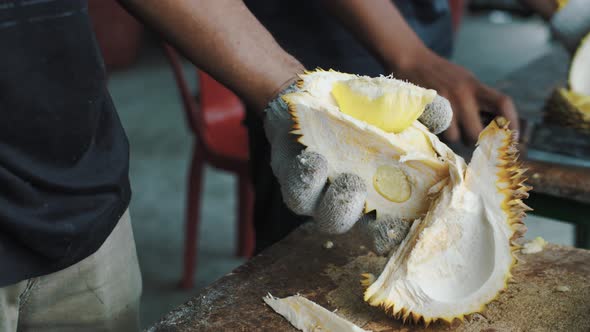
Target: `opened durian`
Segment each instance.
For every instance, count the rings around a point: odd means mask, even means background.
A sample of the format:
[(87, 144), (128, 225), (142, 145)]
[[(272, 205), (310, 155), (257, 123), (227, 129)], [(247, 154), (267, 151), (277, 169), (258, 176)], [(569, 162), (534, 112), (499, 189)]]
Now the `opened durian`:
[(308, 150), (320, 153), (328, 160), (328, 172), (330, 179), (342, 173), (354, 173), (364, 180), (368, 188), (368, 195), (365, 206), (366, 213), (375, 210), (378, 215), (383, 213), (396, 217), (412, 220), (424, 214), (428, 208), (428, 202), (424, 198), (431, 187), (448, 176), (448, 166), (445, 158), (453, 156), (453, 152), (417, 120), (426, 105), (434, 99), (436, 92), (418, 87), (408, 83), (384, 77), (375, 78), (363, 77), (331, 71), (317, 71), (302, 75), (299, 87), (303, 91), (282, 96), (288, 105), (296, 124), (293, 133), (299, 135), (299, 142), (306, 146)]
[(375, 306), (382, 306), (394, 315), (406, 319), (410, 318), (416, 321), (423, 319), (426, 324), (438, 319), (450, 322), (456, 318), (461, 319), (468, 314), (482, 311), (485, 305), (496, 297), (499, 291), (504, 289), (515, 261), (511, 252), (517, 248), (511, 242), (521, 234), (522, 219), (527, 208), (520, 199), (527, 196), (528, 187), (524, 185), (523, 172), (516, 163), (516, 151), (513, 138), (504, 119), (498, 118), (485, 128), (481, 134), (470, 164), (466, 167), (463, 160), (459, 158), (449, 160), (449, 181), (436, 196), (424, 218), (415, 221), (408, 235), (395, 252), (378, 279), (368, 287), (365, 293), (365, 300)]
[(524, 184), (523, 172), (516, 163), (516, 150), (513, 136), (503, 118), (496, 119), (483, 131), (469, 166), (417, 120), (426, 105), (434, 99), (436, 92), (388, 77), (371, 78), (334, 72), (317, 71), (303, 74), (298, 85), (301, 91), (284, 96), (296, 124), (293, 132), (307, 149), (324, 155), (329, 165), (329, 175), (333, 177), (341, 173), (354, 173), (361, 177), (368, 186), (366, 210), (414, 221), (408, 235), (395, 252), (378, 278), (367, 276), (365, 298), (370, 305), (382, 307), (394, 316), (429, 323), (439, 319), (450, 321), (481, 310), (505, 287), (514, 263), (512, 241), (523, 231), (521, 219), (528, 207), (521, 202), (529, 189)]
[(590, 34), (585, 37), (576, 51), (570, 66), (568, 79), (569, 89), (561, 88), (556, 89), (548, 100), (546, 107), (545, 120), (550, 123), (556, 123), (564, 126), (571, 127), (590, 134)]

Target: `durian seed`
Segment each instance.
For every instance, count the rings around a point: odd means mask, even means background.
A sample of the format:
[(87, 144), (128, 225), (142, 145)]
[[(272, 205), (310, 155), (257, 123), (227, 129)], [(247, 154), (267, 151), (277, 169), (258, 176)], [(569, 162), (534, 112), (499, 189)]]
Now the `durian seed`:
[(398, 167), (387, 165), (383, 165), (377, 169), (373, 177), (373, 184), (376, 191), (382, 196), (388, 200), (393, 202), (400, 203), (407, 201), (411, 195), (411, 188), (410, 183), (405, 173)]

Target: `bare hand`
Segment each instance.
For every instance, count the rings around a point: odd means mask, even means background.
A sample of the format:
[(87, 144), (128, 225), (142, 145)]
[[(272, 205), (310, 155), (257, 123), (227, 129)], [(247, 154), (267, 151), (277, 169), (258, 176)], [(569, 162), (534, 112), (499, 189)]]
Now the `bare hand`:
[(479, 134), (483, 128), (480, 112), (487, 112), (506, 117), (510, 122), (510, 129), (519, 130), (518, 114), (511, 98), (487, 86), (476, 79), (473, 74), (461, 67), (452, 63), (428, 50), (417, 57), (413, 57), (407, 65), (397, 66), (393, 76), (404, 79), (421, 86), (437, 90), (438, 94), (450, 100), (454, 115), (450, 127), (442, 134), (445, 139), (451, 142), (456, 142), (461, 139), (468, 144), (472, 144), (476, 142)]

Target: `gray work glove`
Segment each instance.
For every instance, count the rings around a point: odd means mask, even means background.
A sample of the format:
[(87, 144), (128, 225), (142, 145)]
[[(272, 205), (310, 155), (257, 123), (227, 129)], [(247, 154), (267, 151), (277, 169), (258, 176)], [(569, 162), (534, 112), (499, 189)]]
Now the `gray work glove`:
[[(386, 215), (378, 218), (363, 214), (364, 206), (367, 195), (367, 184), (357, 175), (348, 173), (340, 174), (328, 183), (328, 162), (321, 154), (305, 150), (304, 146), (296, 141), (295, 136), (290, 133), (294, 124), (286, 103), (282, 100), (281, 95), (298, 91), (295, 83), (282, 92), (279, 96), (269, 103), (264, 121), (265, 132), (271, 146), (271, 167), (280, 184), (283, 199), (288, 208), (297, 214), (313, 217), (319, 230), (331, 234), (340, 234), (349, 230), (362, 218), (360, 226), (371, 242), (372, 249), (381, 254), (385, 254), (402, 241), (409, 229), (410, 222), (391, 218)], [(438, 96), (429, 104), (419, 120), (434, 133), (440, 133), (449, 126), (452, 116), (452, 111), (449, 103), (445, 98)]]
[(571, 0), (560, 10), (554, 14), (550, 21), (550, 25), (553, 32), (558, 39), (570, 53), (574, 52), (582, 40), (590, 31), (590, 1), (586, 0)]

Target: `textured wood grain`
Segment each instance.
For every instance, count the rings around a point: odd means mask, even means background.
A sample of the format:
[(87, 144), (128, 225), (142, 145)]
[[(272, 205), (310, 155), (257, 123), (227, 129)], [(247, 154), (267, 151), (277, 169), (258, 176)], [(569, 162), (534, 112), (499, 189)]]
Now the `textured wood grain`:
[[(521, 256), (523, 261), (514, 269), (514, 281), (482, 315), (474, 315), (471, 320), (463, 323), (456, 322), (451, 326), (443, 324), (435, 324), (426, 329), (419, 325), (402, 325), (400, 321), (388, 317), (381, 309), (368, 306), (362, 300), (362, 289), (359, 283), (359, 274), (366, 271), (378, 273), (386, 261), (368, 251), (352, 233), (336, 237), (328, 237), (317, 234), (310, 225), (305, 225), (252, 260), (208, 287), (199, 295), (170, 313), (149, 331), (296, 331), (287, 321), (264, 304), (262, 297), (269, 292), (278, 297), (300, 294), (330, 310), (338, 309), (337, 313), (364, 328), (376, 331), (445, 331), (449, 330), (472, 331), (590, 331), (590, 251), (551, 245), (538, 254)], [(324, 249), (322, 245), (327, 240), (334, 241), (333, 249)], [(570, 291), (560, 292), (560, 286), (567, 286)]]

